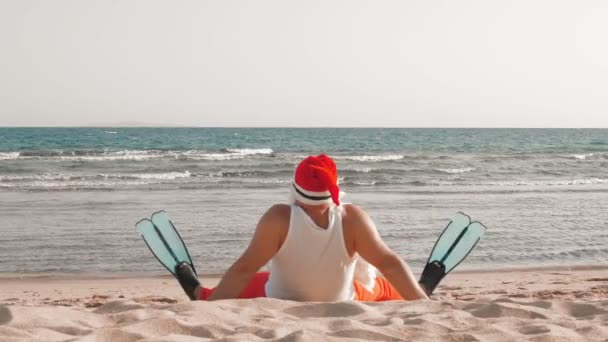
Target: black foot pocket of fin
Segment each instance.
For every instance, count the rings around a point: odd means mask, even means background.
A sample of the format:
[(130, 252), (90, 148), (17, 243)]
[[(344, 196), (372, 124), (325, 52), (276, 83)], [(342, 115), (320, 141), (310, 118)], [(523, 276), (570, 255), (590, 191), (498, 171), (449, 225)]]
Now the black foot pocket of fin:
[(181, 262), (175, 266), (175, 275), (178, 281), (188, 296), (192, 300), (196, 300), (198, 299), (195, 294), (195, 290), (200, 284), (196, 274), (193, 269), (191, 265), (185, 262)]
[(420, 279), (419, 284), (422, 285), (426, 293), (430, 296), (439, 283), (446, 275), (445, 266), (440, 262), (435, 260), (434, 262), (428, 263), (425, 267), (423, 271)]

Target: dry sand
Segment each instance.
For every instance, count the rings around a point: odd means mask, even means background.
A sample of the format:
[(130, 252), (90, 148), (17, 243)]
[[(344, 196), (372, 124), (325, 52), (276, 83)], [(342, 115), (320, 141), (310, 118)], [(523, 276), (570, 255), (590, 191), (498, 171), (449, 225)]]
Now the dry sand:
[[(229, 300), (213, 302), (189, 302), (173, 278), (161, 277), (116, 278), (87, 276), (72, 277), (46, 276), (0, 278), (0, 341), (60, 341), (71, 340), (94, 341), (207, 341), (211, 340), (234, 341), (354, 341), (358, 340), (391, 341), (413, 340), (422, 341), (608, 341), (608, 267), (584, 268), (505, 270), (498, 272), (462, 272), (449, 275), (431, 301), (368, 303), (350, 302), (328, 303), (304, 303), (262, 298), (251, 300)], [(217, 278), (204, 278), (205, 285), (217, 284)]]

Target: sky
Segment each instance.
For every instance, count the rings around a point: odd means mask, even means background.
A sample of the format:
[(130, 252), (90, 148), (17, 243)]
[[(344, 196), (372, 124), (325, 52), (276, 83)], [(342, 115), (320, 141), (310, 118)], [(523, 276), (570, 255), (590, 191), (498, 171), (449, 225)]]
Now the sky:
[(0, 126), (68, 126), (131, 122), (213, 127), (548, 127), (608, 127), (608, 0), (545, 1), (533, 0), (392, 1), (352, 0), (336, 1), (246, 0), (196, 1), (0, 0)]

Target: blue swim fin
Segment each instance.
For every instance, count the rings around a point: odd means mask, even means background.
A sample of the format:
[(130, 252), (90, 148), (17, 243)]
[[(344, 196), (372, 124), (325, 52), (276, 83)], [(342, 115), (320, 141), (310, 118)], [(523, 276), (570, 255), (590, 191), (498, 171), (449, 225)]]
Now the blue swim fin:
[(458, 212), (442, 233), (435, 244), (424, 269), (419, 282), (423, 285), (428, 295), (430, 295), (442, 279), (465, 259), (477, 244), (485, 232), (487, 228), (479, 222), (472, 222), (469, 216), (461, 212)]
[(196, 289), (200, 284), (191, 257), (185, 244), (166, 212), (160, 211), (153, 214), (151, 219), (142, 219), (136, 225), (137, 229), (152, 253), (167, 270), (175, 276), (187, 295), (192, 300), (197, 300)]
[(166, 212), (160, 211), (153, 214), (151, 219), (142, 219), (136, 225), (137, 229), (148, 247), (153, 254), (165, 268), (175, 276), (177, 266), (183, 263), (187, 264), (196, 272), (190, 255), (187, 248), (182, 239)]

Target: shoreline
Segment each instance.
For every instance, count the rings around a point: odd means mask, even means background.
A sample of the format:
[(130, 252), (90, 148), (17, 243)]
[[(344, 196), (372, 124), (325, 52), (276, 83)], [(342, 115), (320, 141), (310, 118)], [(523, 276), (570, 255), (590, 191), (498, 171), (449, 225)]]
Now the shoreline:
[[(535, 268), (486, 271), (464, 271), (450, 273), (441, 283), (432, 298), (439, 301), (452, 300), (466, 300), (464, 301), (507, 299), (515, 298), (519, 299), (544, 300), (550, 299), (588, 301), (608, 298), (608, 266), (589, 266), (569, 267), (561, 267)], [(88, 275), (60, 277), (42, 277), (0, 278), (0, 305), (50, 305), (96, 307), (117, 300), (128, 300), (147, 303), (168, 303), (189, 302), (173, 275), (165, 275), (146, 275), (142, 277), (133, 275), (127, 277)], [(206, 287), (214, 287), (220, 282), (221, 274), (200, 276), (201, 284)]]
[[(37, 272), (30, 273), (0, 273), (0, 282), (7, 281), (49, 280), (117, 280), (140, 279), (173, 279), (174, 277), (167, 272), (160, 272), (156, 273), (146, 272), (140, 272), (136, 273), (132, 272), (82, 273), (69, 273)], [(488, 268), (472, 269), (474, 268), (453, 271), (448, 275), (468, 275), (495, 273), (516, 273), (574, 271), (598, 271), (603, 270), (608, 271), (608, 264), (602, 265), (585, 265), (573, 264), (575, 265), (545, 266), (514, 266), (500, 267), (492, 269)], [(198, 274), (200, 279), (218, 279), (222, 277), (223, 273)]]

